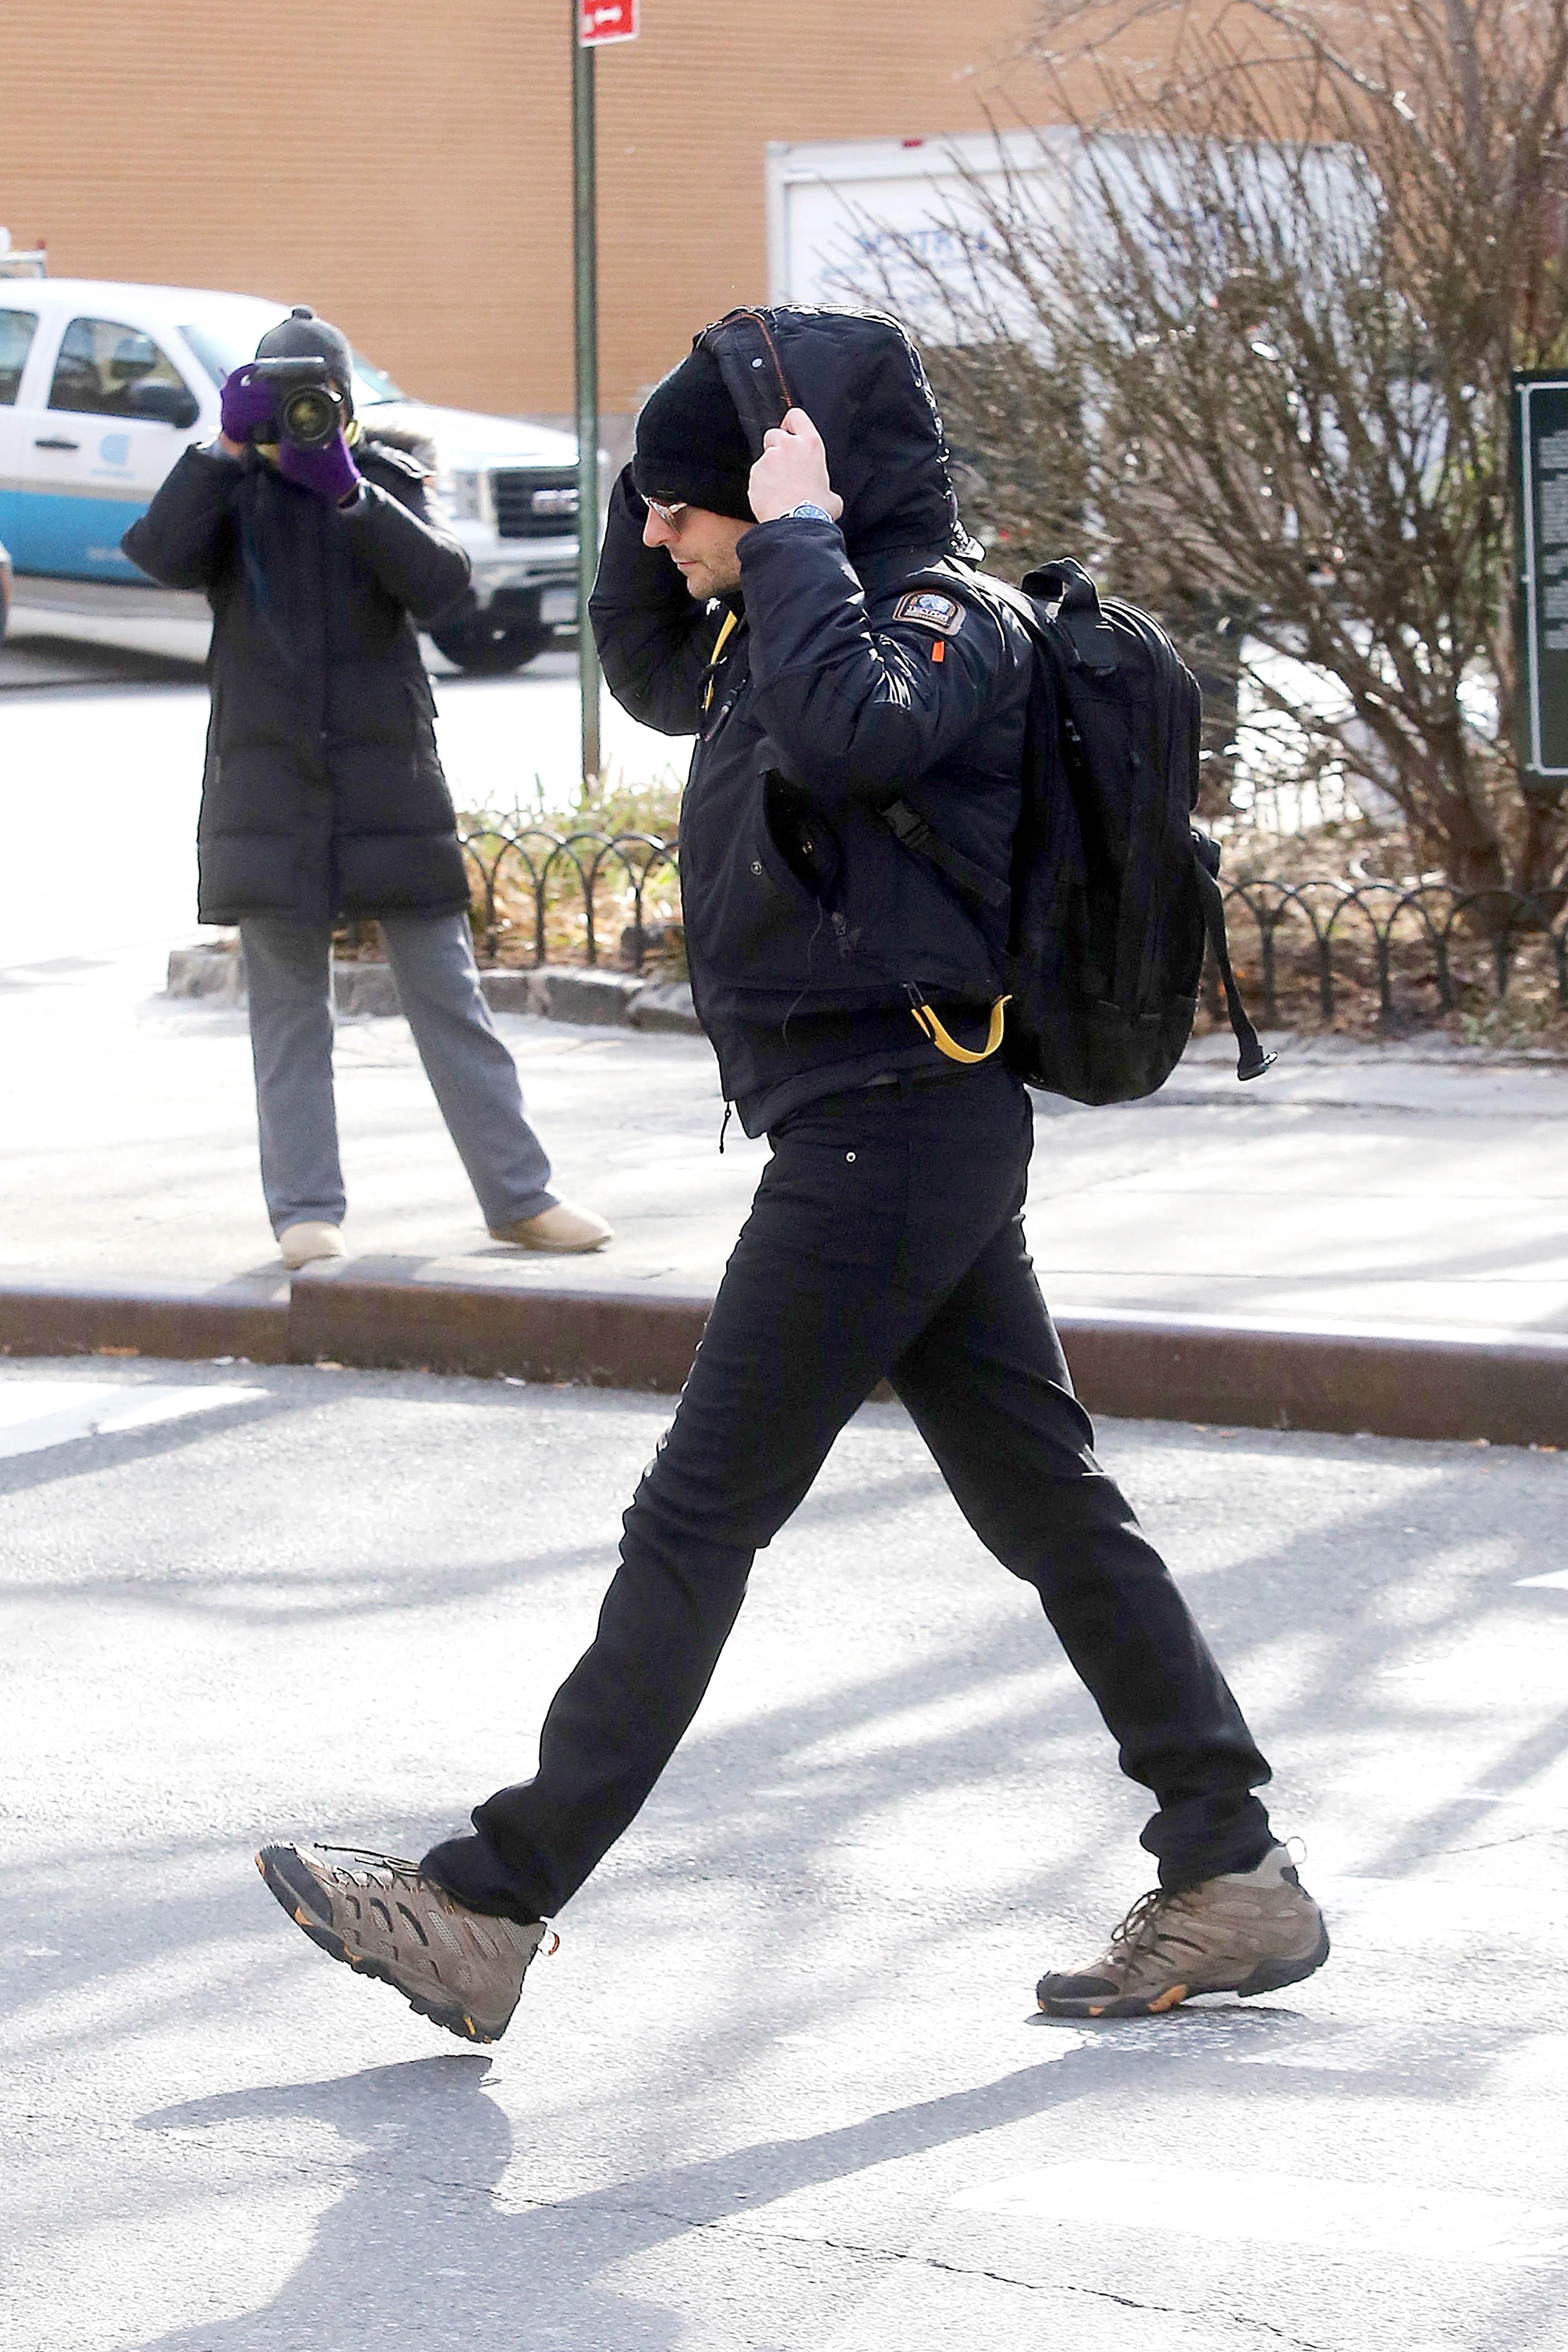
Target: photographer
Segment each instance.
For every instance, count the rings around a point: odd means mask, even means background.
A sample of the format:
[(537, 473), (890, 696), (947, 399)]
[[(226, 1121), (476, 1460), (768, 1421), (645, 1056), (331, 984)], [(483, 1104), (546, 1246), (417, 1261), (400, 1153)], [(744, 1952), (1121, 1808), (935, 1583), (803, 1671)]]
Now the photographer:
[[(503, 2032), (547, 1916), (569, 1898), (638, 1811), (697, 1709), (743, 1599), (753, 1561), (805, 1496), (837, 1435), (884, 1376), (903, 1402), (976, 1535), (1038, 1598), (1117, 1743), (1123, 1769), (1157, 1801), (1143, 1837), (1160, 1876), (1085, 1969), (1040, 1979), (1039, 2005), (1053, 2015), (1160, 2014), (1197, 1991), (1271, 1990), (1312, 1973), (1329, 1951), (1323, 1924), (1254, 1792), (1269, 1772), (1177, 1588), (1101, 1466), (1026, 1252), (1022, 1219), (1034, 1123), (1026, 1092), (998, 1053), (1010, 851), (1020, 812), (1032, 651), (1016, 614), (975, 581), (933, 400), (917, 352), (890, 320), (784, 309), (761, 319), (796, 402), (755, 459), (708, 339), (650, 395), (612, 507), (591, 614), (609, 684), (644, 723), (699, 737), (681, 817), (682, 904), (696, 998), (742, 1123), (773, 1147), (673, 1421), (635, 1496), (595, 1641), (550, 1705), (534, 1779), (495, 1793), (416, 1867), (364, 1859), (353, 1869), (281, 1845), (258, 1857), (271, 1889), (322, 1948), (394, 1983), (437, 2021), (480, 2041)], [(900, 794), (1000, 890), (980, 917), (881, 818)], [(374, 1906), (418, 1929), (380, 1932)]]
[(415, 626), (449, 606), (468, 583), (467, 552), (429, 514), (425, 469), (407, 437), (365, 429), (353, 413), (353, 353), (342, 333), (302, 307), (260, 339), (256, 360), (223, 383), (221, 435), (209, 447), (186, 451), (122, 543), (126, 555), (163, 585), (205, 591), (213, 608), (212, 706), (199, 827), (199, 920), (239, 926), (247, 967), (265, 1202), (287, 1266), (342, 1255), (345, 1207), (332, 1084), (331, 928), (338, 918), (379, 918), (398, 992), (439, 1107), (494, 1238), (535, 1250), (597, 1250), (612, 1237), (605, 1220), (556, 1199), (545, 1151), (525, 1118), (514, 1063), (492, 1024), (479, 982), (468, 926), (469, 885), (435, 739), (433, 702)]

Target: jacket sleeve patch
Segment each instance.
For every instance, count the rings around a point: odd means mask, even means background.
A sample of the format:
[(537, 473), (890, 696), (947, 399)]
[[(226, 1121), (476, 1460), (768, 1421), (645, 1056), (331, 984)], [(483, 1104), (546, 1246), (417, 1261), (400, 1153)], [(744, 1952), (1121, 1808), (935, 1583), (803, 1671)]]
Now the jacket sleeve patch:
[(963, 626), (966, 609), (959, 600), (931, 589), (919, 589), (908, 593), (900, 599), (891, 616), (894, 622), (911, 622), (931, 628), (944, 636), (955, 635)]

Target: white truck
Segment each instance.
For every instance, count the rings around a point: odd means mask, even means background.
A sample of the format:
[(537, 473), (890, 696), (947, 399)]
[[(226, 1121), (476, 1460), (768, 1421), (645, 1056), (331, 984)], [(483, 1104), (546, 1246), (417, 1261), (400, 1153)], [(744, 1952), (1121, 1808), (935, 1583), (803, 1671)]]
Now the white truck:
[[(961, 290), (994, 240), (988, 232), (987, 202), (1060, 214), (1071, 205), (1078, 137), (1068, 129), (1049, 128), (1008, 132), (858, 141), (770, 143), (765, 164), (770, 298), (774, 304), (830, 304), (857, 299), (891, 302), (923, 338), (941, 341), (952, 328), (938, 289), (946, 280)], [(998, 277), (991, 281), (992, 297), (1005, 310), (1019, 299)]]
[[(287, 314), (287, 306), (240, 294), (0, 272), (0, 541), (11, 551), (16, 604), (119, 619), (205, 617), (205, 602), (152, 587), (121, 552), (120, 542), (187, 445), (207, 441), (218, 431), (221, 384), (228, 373), (252, 356), (260, 335)], [(356, 352), (353, 404), (368, 425), (384, 421), (432, 445), (445, 515), (470, 554), (474, 580), (469, 595), (431, 632), (440, 650), (462, 669), (493, 673), (515, 669), (577, 624), (576, 446), (574, 437), (520, 421), (415, 402)]]
[[(1088, 241), (1104, 233), (1103, 182), (1134, 219), (1153, 191), (1163, 201), (1181, 201), (1173, 142), (1110, 133), (1089, 140), (1069, 126), (986, 133), (830, 142), (773, 142), (766, 152), (766, 186), (770, 300), (783, 305), (879, 300), (897, 310), (922, 341), (940, 342), (954, 334), (954, 316), (943, 289), (966, 310), (980, 281), (991, 319), (1031, 341), (1041, 341), (1040, 313), (1004, 263), (996, 223), (1006, 218), (1028, 238), (1031, 223)], [(1340, 245), (1369, 218), (1367, 177), (1348, 149), (1325, 142), (1301, 153), (1262, 142), (1212, 151), (1222, 164), (1217, 179), (1247, 197), (1253, 219), (1277, 223), (1283, 240), (1309, 238), (1317, 221)]]

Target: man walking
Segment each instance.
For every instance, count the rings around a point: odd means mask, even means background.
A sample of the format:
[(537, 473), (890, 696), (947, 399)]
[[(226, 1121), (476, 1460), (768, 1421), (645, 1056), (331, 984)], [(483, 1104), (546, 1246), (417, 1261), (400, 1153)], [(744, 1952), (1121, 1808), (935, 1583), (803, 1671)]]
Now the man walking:
[(755, 460), (707, 340), (650, 396), (612, 507), (592, 613), (606, 678), (641, 721), (700, 738), (681, 815), (682, 900), (695, 996), (742, 1125), (773, 1147), (671, 1427), (636, 1493), (595, 1639), (548, 1709), (535, 1777), (478, 1805), (472, 1832), (436, 1845), (418, 1865), (271, 1845), (258, 1859), (272, 1892), (324, 1949), (390, 1981), (435, 2021), (480, 2042), (504, 2032), (543, 1927), (634, 1818), (695, 1713), (743, 1598), (752, 1561), (806, 1494), (837, 1434), (883, 1375), (891, 1381), (981, 1540), (1037, 1594), (1135, 1778), (1157, 1801), (1143, 1837), (1160, 1876), (1086, 1968), (1041, 1979), (1039, 2005), (1055, 2016), (1159, 2013), (1198, 1991), (1264, 1992), (1307, 1976), (1328, 1957), (1326, 1930), (1253, 1792), (1269, 1772), (1183, 1600), (1103, 1470), (1025, 1249), (1022, 1219), (1033, 1120), (1026, 1095), (998, 1053), (1006, 911), (989, 913), (904, 845), (878, 812), (900, 798), (980, 873), (1005, 881), (1020, 803), (1031, 649), (1010, 608), (975, 587), (936, 411), (917, 352), (890, 321), (849, 313), (763, 313), (797, 402)]
[(213, 608), (212, 711), (199, 829), (199, 919), (238, 926), (245, 953), (265, 1201), (286, 1266), (342, 1255), (345, 1207), (332, 1083), (331, 928), (339, 916), (378, 917), (400, 999), (444, 1118), (494, 1238), (540, 1251), (591, 1252), (613, 1237), (604, 1219), (556, 1198), (545, 1150), (525, 1118), (516, 1069), (481, 994), (468, 927), (469, 886), (434, 736), (434, 706), (415, 627), (453, 603), (468, 583), (467, 552), (428, 513), (425, 470), (405, 436), (364, 430), (353, 412), (353, 352), (342, 331), (302, 307), (261, 338), (257, 359), (324, 361), (344, 420), (326, 446), (301, 449), (279, 436), (271, 384), (245, 367), (224, 383), (221, 435), (211, 447), (187, 450), (122, 542), (128, 557), (163, 585), (205, 591)]

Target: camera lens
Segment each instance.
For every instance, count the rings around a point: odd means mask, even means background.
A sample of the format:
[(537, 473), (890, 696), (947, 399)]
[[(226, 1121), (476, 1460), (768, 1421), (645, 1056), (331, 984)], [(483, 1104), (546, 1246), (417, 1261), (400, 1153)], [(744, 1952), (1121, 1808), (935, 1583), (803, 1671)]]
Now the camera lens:
[(303, 386), (291, 393), (282, 405), (281, 423), (284, 436), (297, 446), (308, 448), (324, 446), (332, 439), (339, 424), (339, 404), (334, 400), (330, 387)]

